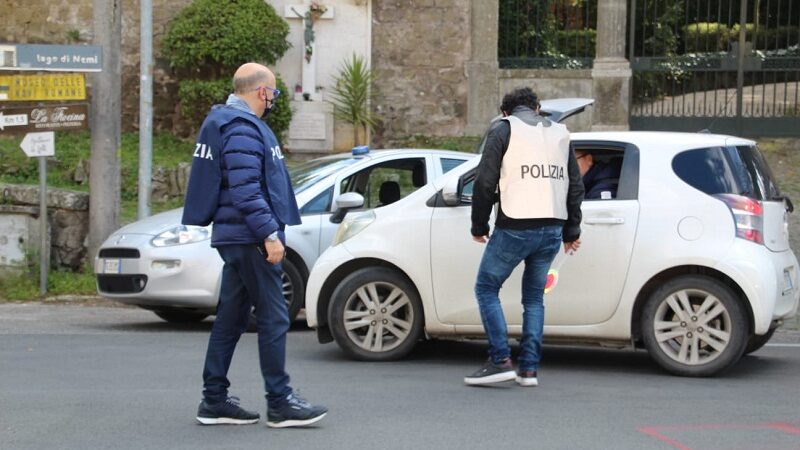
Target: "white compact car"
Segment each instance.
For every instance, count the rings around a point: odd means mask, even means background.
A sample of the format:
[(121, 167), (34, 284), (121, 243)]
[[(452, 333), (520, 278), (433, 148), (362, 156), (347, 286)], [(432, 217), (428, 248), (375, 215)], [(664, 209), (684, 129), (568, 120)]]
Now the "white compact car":
[[(344, 214), (348, 209), (379, 208), (398, 200), (474, 156), (463, 152), (416, 149), (400, 149), (328, 156), (303, 163), (291, 169), (290, 173), (303, 224), (286, 228), (287, 257), (284, 263), (284, 291), (291, 317), (295, 317), (303, 305), (305, 284), (309, 271), (319, 254), (327, 248)], [(94, 264), (98, 293), (103, 297), (153, 310), (159, 317), (172, 322), (198, 321), (215, 312), (219, 294), (221, 270), (223, 263), (216, 250), (210, 246), (211, 227), (181, 226), (182, 208), (158, 214), (123, 227), (114, 233), (102, 244)]]
[[(582, 246), (573, 256), (560, 253), (553, 265), (559, 282), (546, 296), (545, 341), (552, 343), (585, 343), (616, 347), (644, 347), (661, 367), (677, 375), (708, 376), (730, 367), (743, 355), (764, 345), (784, 319), (795, 316), (798, 308), (798, 261), (789, 246), (787, 222), (792, 202), (782, 196), (767, 165), (753, 141), (721, 135), (659, 132), (573, 133), (573, 148), (591, 152), (596, 160), (623, 160), (616, 198), (583, 201)], [(384, 208), (346, 216), (329, 248), (316, 262), (307, 284), (306, 309), (308, 324), (317, 329), (321, 343), (333, 340), (351, 357), (366, 360), (389, 360), (402, 357), (423, 337), (482, 337), (484, 333), (473, 288), (484, 247), (470, 237), (470, 202), (477, 157), (403, 199)], [(501, 299), (511, 336), (521, 336), (520, 266), (501, 290)]]

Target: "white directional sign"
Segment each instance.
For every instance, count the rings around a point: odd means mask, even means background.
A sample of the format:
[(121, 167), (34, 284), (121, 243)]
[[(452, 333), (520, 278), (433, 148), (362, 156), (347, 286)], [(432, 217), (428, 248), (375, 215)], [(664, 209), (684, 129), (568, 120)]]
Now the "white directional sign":
[(0, 131), (4, 131), (5, 127), (20, 126), (24, 126), (28, 125), (28, 117), (26, 114), (22, 114), (4, 115), (2, 111), (0, 111)]
[(35, 132), (26, 134), (20, 146), (28, 157), (33, 157), (54, 156), (55, 151), (54, 138), (54, 132), (50, 131), (51, 132)]

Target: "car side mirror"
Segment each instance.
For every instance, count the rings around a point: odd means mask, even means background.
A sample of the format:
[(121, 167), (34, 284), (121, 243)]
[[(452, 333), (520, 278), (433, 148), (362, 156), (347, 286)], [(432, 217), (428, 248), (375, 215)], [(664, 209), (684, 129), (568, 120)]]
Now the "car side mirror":
[(442, 199), (443, 203), (447, 206), (457, 206), (461, 204), (461, 178), (455, 177), (449, 180), (445, 185), (442, 190)]
[(360, 208), (364, 205), (365, 201), (364, 197), (360, 194), (352, 192), (341, 194), (336, 200), (337, 211), (330, 217), (330, 223), (341, 223), (349, 210)]

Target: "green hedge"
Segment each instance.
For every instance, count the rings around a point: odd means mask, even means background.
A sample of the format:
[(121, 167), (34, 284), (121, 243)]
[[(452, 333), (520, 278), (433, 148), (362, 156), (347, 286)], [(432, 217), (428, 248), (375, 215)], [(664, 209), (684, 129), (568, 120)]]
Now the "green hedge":
[[(694, 53), (728, 51), (731, 43), (738, 41), (740, 27), (738, 23), (730, 27), (721, 23), (700, 22), (687, 25), (683, 27), (684, 53)], [(773, 28), (760, 27), (757, 31), (754, 24), (748, 23), (746, 27), (746, 41), (754, 43), (754, 48), (758, 50), (768, 50), (783, 49), (800, 44), (800, 27), (785, 26)]]
[(285, 20), (277, 14), (273, 7), (262, 0), (195, 0), (170, 22), (162, 48), (163, 53), (170, 61), (173, 67), (195, 72), (199, 78), (213, 79), (233, 75), (231, 70), (248, 61), (262, 61), (272, 65), (290, 48), (287, 39), (289, 28)]
[(580, 29), (576, 30), (557, 30), (556, 35), (555, 46), (559, 53), (573, 57), (594, 57), (595, 53), (597, 32), (595, 29)]
[[(232, 82), (228, 79), (210, 81), (198, 80), (184, 80), (180, 83), (178, 95), (181, 102), (181, 111), (185, 118), (199, 126), (209, 111), (212, 105), (219, 104), (224, 104), (228, 96), (232, 91)], [(280, 77), (277, 77), (277, 88), (282, 92), (266, 121), (278, 138), (282, 142), (291, 121), (290, 98), (291, 93), (287, 92), (287, 87)]]
[(729, 47), (729, 42), (732, 32), (725, 24), (717, 23), (700, 22), (687, 25), (683, 27), (684, 53), (691, 53), (727, 51)]

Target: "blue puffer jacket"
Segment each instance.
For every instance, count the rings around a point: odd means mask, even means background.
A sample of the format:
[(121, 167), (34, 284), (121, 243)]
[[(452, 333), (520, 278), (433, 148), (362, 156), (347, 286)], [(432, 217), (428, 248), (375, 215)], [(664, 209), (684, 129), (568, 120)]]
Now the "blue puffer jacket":
[(285, 226), (301, 223), (295, 197), (277, 140), (265, 124), (261, 131), (251, 121), (236, 119), (222, 127), (221, 182), (218, 206), (213, 218), (212, 246), (259, 243), (275, 231), (283, 230)]

